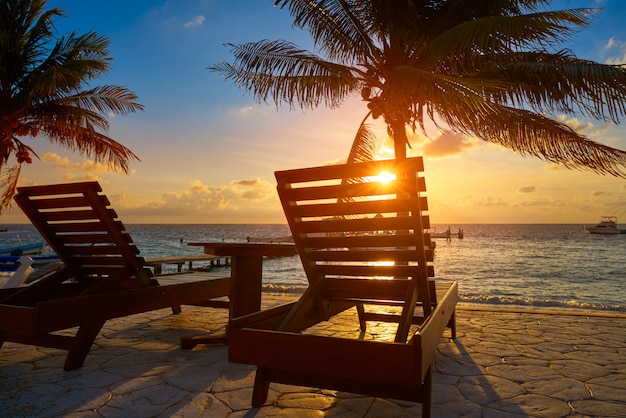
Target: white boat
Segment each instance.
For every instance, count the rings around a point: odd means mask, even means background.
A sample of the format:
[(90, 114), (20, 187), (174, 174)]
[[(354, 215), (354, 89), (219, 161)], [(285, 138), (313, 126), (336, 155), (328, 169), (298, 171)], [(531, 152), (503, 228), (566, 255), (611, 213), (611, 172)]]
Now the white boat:
[(443, 232), (438, 232), (436, 227), (432, 227), (429, 231), (431, 239), (432, 238), (444, 238), (448, 240), (449, 240), (454, 236), (458, 237), (459, 239), (463, 239), (464, 235), (464, 233), (463, 229), (459, 228), (457, 232), (452, 232), (450, 227), (449, 227)]
[(584, 226), (584, 229), (589, 233), (594, 234), (611, 235), (626, 234), (626, 230), (621, 230), (618, 226), (617, 217), (613, 216), (604, 216), (599, 223), (594, 226)]

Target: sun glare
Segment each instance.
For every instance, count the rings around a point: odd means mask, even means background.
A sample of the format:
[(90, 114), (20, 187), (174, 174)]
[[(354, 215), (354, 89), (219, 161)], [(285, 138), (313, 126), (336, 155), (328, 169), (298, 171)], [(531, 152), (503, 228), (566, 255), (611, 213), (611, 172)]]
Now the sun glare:
[(384, 184), (388, 183), (396, 178), (395, 175), (387, 172), (381, 172), (378, 176), (374, 176), (372, 180), (377, 181)]

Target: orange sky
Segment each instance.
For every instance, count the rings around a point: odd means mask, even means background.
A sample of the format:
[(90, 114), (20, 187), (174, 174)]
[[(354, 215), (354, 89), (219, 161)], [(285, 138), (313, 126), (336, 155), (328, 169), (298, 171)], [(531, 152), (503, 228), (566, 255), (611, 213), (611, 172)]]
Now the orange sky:
[[(90, 1), (50, 1), (64, 8), (69, 16), (58, 25), (60, 32), (96, 30), (111, 38), (111, 54), (115, 59), (111, 74), (99, 84), (121, 84), (136, 92), (146, 108), (144, 112), (111, 119), (110, 135), (133, 150), (143, 161), (133, 164), (130, 175), (112, 173), (80, 156), (41, 142), (32, 142), (42, 160), (23, 167), (21, 184), (42, 184), (98, 179), (124, 223), (284, 223), (284, 219), (274, 188), (273, 171), (338, 162), (346, 157), (359, 123), (366, 112), (365, 104), (355, 98), (337, 110), (321, 109), (306, 112), (255, 103), (249, 95), (208, 71), (207, 66), (231, 58), (223, 42), (237, 43), (264, 39), (288, 39), (308, 48), (309, 37), (292, 30), (289, 14), (261, 1), (243, 11), (246, 1), (210, 2), (187, 0), (180, 2), (139, 1), (129, 6), (119, 0), (94, 5)], [(412, 137), (413, 155), (424, 155), (431, 221), (435, 224), (492, 223), (596, 223), (602, 215), (621, 215), (626, 209), (626, 180), (563, 169), (530, 157), (523, 157), (476, 139), (434, 132), (427, 139), (420, 135)], [(626, 15), (621, 1), (560, 1), (567, 7), (600, 5), (605, 7), (594, 24), (574, 40), (572, 47), (579, 57), (604, 62), (625, 62), (626, 36), (622, 23)], [(592, 139), (626, 150), (626, 137), (624, 127), (562, 117), (571, 126), (581, 130)], [(17, 207), (0, 215), (0, 224), (27, 223)], [(106, 19), (113, 9), (125, 11), (116, 19)], [(251, 25), (257, 20), (272, 21), (273, 25)]]

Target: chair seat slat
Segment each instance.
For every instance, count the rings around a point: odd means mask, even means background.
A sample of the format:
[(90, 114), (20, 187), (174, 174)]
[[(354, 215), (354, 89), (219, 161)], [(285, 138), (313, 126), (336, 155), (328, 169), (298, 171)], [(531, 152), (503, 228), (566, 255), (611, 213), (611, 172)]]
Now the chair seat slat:
[(355, 232), (369, 232), (372, 234), (380, 234), (386, 231), (405, 230), (421, 228), (421, 224), (417, 222), (413, 217), (392, 217), (388, 218), (349, 218), (327, 219), (317, 220), (302, 222), (301, 227), (302, 232), (307, 233), (333, 232), (338, 233), (342, 233), (346, 231)]
[[(98, 213), (90, 209), (82, 209), (80, 210), (57, 211), (51, 212), (39, 212), (40, 216), (47, 222), (70, 221), (92, 221), (100, 219)], [(112, 209), (107, 209), (111, 218), (116, 218), (117, 216), (116, 212)]]
[(341, 200), (371, 197), (382, 197), (406, 194), (409, 195), (414, 194), (414, 191), (420, 187), (420, 182), (415, 178), (411, 178), (406, 180), (393, 180), (386, 184), (378, 182), (356, 183), (343, 183), (323, 185), (318, 185), (307, 187), (292, 188), (285, 191), (285, 197), (294, 201), (304, 201), (337, 199)]
[(415, 249), (383, 248), (385, 249), (351, 249), (331, 251), (310, 251), (310, 258), (318, 262), (332, 262), (351, 261), (374, 262), (407, 262), (419, 260), (419, 255)]
[(369, 277), (373, 280), (392, 280), (396, 277), (416, 277), (420, 276), (422, 269), (417, 265), (366, 265), (336, 264), (325, 264), (317, 266), (319, 270), (325, 277), (332, 276), (356, 276), (365, 278)]
[[(90, 207), (91, 205), (90, 201), (82, 194), (78, 194), (70, 196), (64, 197), (31, 199), (32, 206), (38, 210), (43, 210), (60, 209), (69, 210), (73, 209), (76, 210), (83, 207)], [(107, 206), (111, 204), (105, 195), (100, 195), (99, 198), (103, 206)]]
[(358, 249), (364, 247), (379, 247), (383, 248), (388, 247), (414, 247), (420, 244), (414, 235), (361, 235), (347, 236), (343, 235), (341, 236), (329, 236), (307, 237), (306, 241), (310, 248), (318, 249), (327, 248), (351, 248)]

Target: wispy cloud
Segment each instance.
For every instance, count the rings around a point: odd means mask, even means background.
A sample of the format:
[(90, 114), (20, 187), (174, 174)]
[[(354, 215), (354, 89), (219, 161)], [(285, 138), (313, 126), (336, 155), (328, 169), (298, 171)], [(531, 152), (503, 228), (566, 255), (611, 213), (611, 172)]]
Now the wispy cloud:
[(605, 63), (611, 65), (621, 65), (626, 63), (626, 42), (620, 40), (612, 36), (607, 42), (603, 48), (603, 54), (608, 58), (605, 58)]
[(199, 15), (186, 22), (182, 25), (186, 28), (190, 28), (195, 27), (202, 26), (205, 20), (205, 16)]
[(456, 155), (461, 153), (465, 150), (475, 147), (478, 143), (476, 141), (464, 135), (451, 132), (445, 132), (433, 140), (424, 144), (423, 149), (424, 155), (430, 157), (443, 157), (451, 155)]
[(574, 130), (578, 133), (584, 135), (588, 137), (593, 137), (598, 136), (605, 133), (611, 129), (612, 125), (608, 123), (601, 124), (599, 126), (590, 121), (581, 120), (575, 117), (568, 118), (568, 116), (564, 115), (560, 115), (555, 118), (559, 121), (565, 124)]
[(533, 186), (522, 186), (524, 187), (520, 187), (518, 190), (519, 193), (531, 193), (535, 191), (537, 187)]
[[(40, 156), (40, 164), (51, 168), (46, 168), (47, 178), (46, 183), (60, 182), (97, 181), (103, 184), (111, 183), (102, 175), (109, 174), (120, 174), (121, 172), (113, 167), (90, 159), (85, 159), (81, 161), (72, 161), (69, 157), (60, 155), (53, 152), (49, 152)], [(130, 169), (129, 174), (135, 173), (136, 169)], [(34, 184), (44, 184), (40, 182), (34, 182), (30, 181)], [(27, 183), (21, 182), (21, 186)]]
[(62, 157), (58, 154), (51, 152), (41, 155), (41, 161), (44, 162), (53, 164), (55, 168), (68, 171), (76, 171), (88, 173), (104, 173), (115, 172), (109, 165), (100, 163), (89, 159), (79, 162), (72, 163), (68, 157)]
[(599, 197), (609, 196), (613, 194), (612, 193), (604, 191), (595, 191), (593, 192), (592, 193), (592, 197), (596, 198)]
[(473, 205), (477, 206), (486, 207), (509, 207), (509, 203), (505, 199), (492, 196), (486, 196), (480, 199), (473, 200)]
[(559, 199), (555, 199), (547, 197), (543, 197), (541, 198), (526, 200), (521, 202), (515, 206), (528, 207), (542, 207), (549, 208), (562, 207), (567, 206), (565, 202)]

